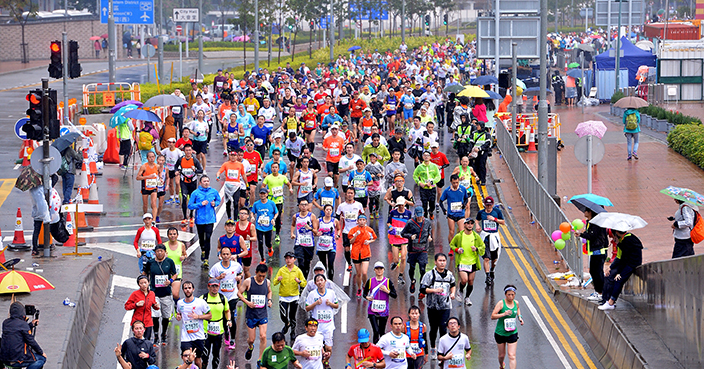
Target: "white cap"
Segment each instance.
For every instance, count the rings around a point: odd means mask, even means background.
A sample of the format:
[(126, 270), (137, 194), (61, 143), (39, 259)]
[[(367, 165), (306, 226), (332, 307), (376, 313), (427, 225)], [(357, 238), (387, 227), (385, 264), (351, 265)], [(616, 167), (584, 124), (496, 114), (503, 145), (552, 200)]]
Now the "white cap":
[(147, 218), (153, 218), (152, 214), (150, 213), (145, 213), (143, 216), (143, 220)]
[(406, 199), (402, 196), (400, 196), (396, 201), (396, 206), (405, 205), (406, 203)]
[(440, 148), (439, 147), (439, 144), (437, 142), (433, 141), (430, 145), (431, 148), (436, 147)]
[(334, 124), (329, 128), (332, 129), (340, 129), (340, 126), (336, 124)]
[(385, 268), (385, 266), (383, 262), (381, 261), (377, 261), (378, 262), (375, 262), (374, 266), (375, 270), (377, 268)]
[(325, 177), (324, 182), (325, 186), (328, 187), (332, 187), (334, 184), (333, 178), (329, 177)]

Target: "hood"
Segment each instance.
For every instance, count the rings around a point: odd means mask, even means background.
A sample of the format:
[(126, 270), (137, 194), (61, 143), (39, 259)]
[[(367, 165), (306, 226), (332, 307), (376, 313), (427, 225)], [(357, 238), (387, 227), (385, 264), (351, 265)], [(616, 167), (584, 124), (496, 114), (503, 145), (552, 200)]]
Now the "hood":
[(172, 115), (170, 115), (166, 117), (165, 122), (164, 122), (166, 126), (173, 126), (174, 124), (174, 119)]
[(10, 307), (10, 311), (9, 309), (11, 319), (12, 318), (23, 319), (24, 321), (25, 315), (25, 308), (23, 304), (19, 302), (13, 302)]
[(324, 265), (321, 261), (318, 261), (315, 265), (313, 269), (313, 270), (322, 268), (326, 274), (327, 272), (327, 271)]

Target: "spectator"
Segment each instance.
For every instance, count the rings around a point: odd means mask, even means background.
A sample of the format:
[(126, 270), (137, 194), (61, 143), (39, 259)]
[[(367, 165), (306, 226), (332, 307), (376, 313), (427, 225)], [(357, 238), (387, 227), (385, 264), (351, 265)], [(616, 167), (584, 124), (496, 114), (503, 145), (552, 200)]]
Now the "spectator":
[[(122, 345), (118, 344), (114, 351), (118, 361), (123, 369), (145, 369), (150, 365), (156, 363), (156, 357), (151, 342), (144, 338), (145, 327), (143, 321), (135, 321), (132, 325), (133, 336), (124, 341)], [(35, 369), (31, 367), (27, 369)]]
[(32, 329), (39, 322), (35, 320), (29, 323), (26, 320), (25, 307), (22, 303), (15, 301), (10, 305), (9, 314), (11, 316), (2, 323), (2, 339), (0, 345), (0, 362), (9, 367), (15, 368), (42, 369), (46, 361), (46, 355), (36, 341), (32, 333)]
[(604, 274), (606, 278), (602, 296), (605, 303), (598, 308), (601, 310), (611, 310), (615, 308), (615, 304), (625, 284), (638, 266), (642, 264), (642, 252), (643, 246), (641, 240), (630, 232), (612, 229), (612, 232), (618, 244), (618, 248), (621, 253), (610, 266), (610, 270)]

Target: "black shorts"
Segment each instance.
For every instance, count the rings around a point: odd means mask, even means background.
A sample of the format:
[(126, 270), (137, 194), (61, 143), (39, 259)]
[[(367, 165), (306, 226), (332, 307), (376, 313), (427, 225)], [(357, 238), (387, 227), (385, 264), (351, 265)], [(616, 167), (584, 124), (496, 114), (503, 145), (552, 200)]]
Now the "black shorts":
[(153, 193), (157, 193), (157, 189), (148, 190), (146, 189), (141, 189), (141, 194), (143, 195), (147, 195), (147, 196), (152, 194)]
[(354, 200), (359, 203), (362, 204), (363, 208), (367, 206), (368, 202), (368, 197), (366, 196), (364, 197), (359, 198), (355, 197)]
[(441, 189), (443, 188), (445, 183), (445, 179), (443, 177), (441, 180), (436, 183), (437, 188)]
[(193, 340), (195, 341), (180, 342), (181, 353), (188, 349), (195, 349), (197, 357), (203, 360), (207, 360), (209, 354), (206, 350), (205, 345), (205, 340)]
[(352, 247), (351, 246), (351, 243), (349, 237), (348, 238), (348, 233), (342, 233), (342, 235), (343, 247), (348, 248)]
[(510, 343), (516, 343), (518, 339), (518, 335), (517, 332), (509, 336), (503, 336), (496, 333), (494, 335), (495, 340), (497, 344)]
[(252, 257), (244, 257), (240, 259), (243, 266), (247, 267), (251, 266), (252, 261)]
[(249, 186), (257, 186), (258, 182), (256, 180), (254, 181), (250, 181), (248, 182)]
[(350, 187), (347, 185), (342, 184), (341, 186), (342, 188), (342, 192), (339, 194), (344, 197), (346, 193), (348, 188)]
[(207, 154), (207, 141), (197, 141), (193, 140), (192, 143), (193, 150), (198, 154)]
[(326, 161), (326, 168), (328, 173), (339, 175), (339, 163), (330, 162)]
[(165, 196), (166, 192), (164, 191), (157, 191), (157, 197), (160, 198)]
[(304, 197), (298, 197), (297, 199), (299, 203), (303, 200), (307, 201), (310, 205), (314, 199), (314, 195), (316, 195), (312, 192), (307, 193), (309, 194), (302, 196)]
[(370, 258), (366, 258), (356, 259), (352, 258), (353, 265), (354, 264), (360, 264), (364, 262), (369, 262), (370, 260)]
[(294, 248), (294, 252), (297, 259), (312, 260), (315, 252), (315, 247), (313, 246), (307, 246), (295, 245)]
[(359, 124), (361, 117), (351, 117), (351, 124), (355, 125)]
[(463, 219), (464, 219), (464, 216), (459, 216), (459, 217), (448, 214), (447, 217), (449, 219), (455, 221), (453, 222), (458, 222)]
[(175, 178), (176, 176), (176, 171), (174, 170), (169, 170), (168, 173), (168, 178), (171, 179)]
[(484, 259), (497, 260), (498, 258), (498, 247), (497, 250), (491, 251), (489, 245), (489, 237), (486, 237), (484, 241), (486, 246), (485, 253), (483, 256)]
[(132, 145), (131, 140), (121, 140), (120, 143), (119, 151), (119, 155), (129, 155), (131, 151)]
[(246, 198), (247, 194), (247, 190), (243, 189), (240, 189), (240, 198)]

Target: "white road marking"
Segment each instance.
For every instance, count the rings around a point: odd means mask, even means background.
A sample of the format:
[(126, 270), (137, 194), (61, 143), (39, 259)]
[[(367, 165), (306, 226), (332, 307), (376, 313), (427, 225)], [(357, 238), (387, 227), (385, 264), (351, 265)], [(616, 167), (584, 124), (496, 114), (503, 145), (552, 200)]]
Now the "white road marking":
[(345, 270), (343, 276), (343, 285), (344, 287), (348, 287), (350, 283), (351, 276), (351, 272), (347, 270), (347, 265), (345, 262)]
[[(130, 236), (135, 237), (137, 230), (112, 231), (103, 231), (83, 232), (79, 232), (79, 238), (84, 238), (88, 239), (93, 238), (120, 237)], [(184, 242), (191, 241), (197, 234), (183, 231), (179, 231), (179, 235), (178, 240)], [(160, 231), (160, 236), (162, 237), (162, 241), (168, 240), (167, 229), (162, 228)], [(3, 236), (3, 243), (12, 242), (14, 236)], [(25, 230), (25, 235), (31, 235), (33, 231)]]
[[(224, 184), (219, 193), (222, 200), (218, 210), (216, 214), (216, 221), (215, 225), (219, 224), (225, 214), (226, 208), (224, 198)], [(187, 258), (200, 247), (199, 240), (196, 238), (192, 245), (187, 248)], [(211, 240), (212, 243), (212, 237)], [(217, 251), (217, 245), (216, 248)]]
[(522, 296), (523, 299), (526, 305), (533, 315), (536, 321), (543, 332), (558, 357), (562, 363), (565, 369), (572, 369), (572, 368), (556, 341), (541, 318), (536, 309), (530, 300), (527, 296)]
[(341, 333), (346, 335), (347, 331), (347, 302), (340, 307), (341, 313)]
[(113, 275), (113, 277), (110, 289), (110, 297), (112, 298), (114, 294), (115, 287), (121, 287), (133, 290), (137, 289), (135, 278), (122, 276), (118, 275)]
[[(120, 343), (124, 342), (128, 337), (129, 335), (130, 329), (130, 325), (133, 313), (133, 310), (128, 310), (123, 317), (122, 321), (123, 325), (123, 329), (121, 338)], [(119, 361), (116, 365), (116, 369), (122, 369), (120, 364)]]

